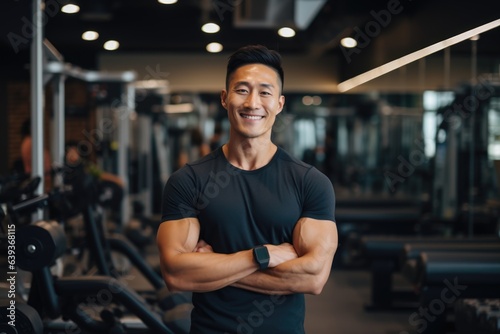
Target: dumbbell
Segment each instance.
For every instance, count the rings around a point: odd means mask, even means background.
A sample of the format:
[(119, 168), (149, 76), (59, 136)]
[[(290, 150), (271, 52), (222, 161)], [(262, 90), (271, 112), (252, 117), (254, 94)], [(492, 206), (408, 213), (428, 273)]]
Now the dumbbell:
[(29, 225), (23, 226), (17, 230), (16, 241), (16, 246), (18, 251), (17, 265), (22, 269), (28, 271), (35, 271), (47, 266), (51, 266), (57, 258), (63, 255), (66, 248), (66, 239), (63, 227), (55, 221), (38, 221)]

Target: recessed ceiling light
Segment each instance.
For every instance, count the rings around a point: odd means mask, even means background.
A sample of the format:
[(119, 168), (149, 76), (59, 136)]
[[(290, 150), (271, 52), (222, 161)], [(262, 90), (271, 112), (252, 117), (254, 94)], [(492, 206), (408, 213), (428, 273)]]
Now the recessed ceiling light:
[(357, 42), (354, 38), (348, 37), (344, 37), (346, 38), (342, 38), (340, 44), (341, 42), (341, 45), (347, 48), (353, 48), (357, 46)]
[(177, 3), (177, 0), (158, 0), (158, 3), (163, 4), (173, 4)]
[(91, 41), (98, 39), (99, 35), (96, 31), (85, 31), (82, 35), (82, 39), (84, 40)]
[(115, 40), (109, 40), (105, 42), (103, 48), (109, 51), (113, 51), (119, 48), (119, 42)]
[(315, 105), (321, 105), (322, 101), (322, 98), (319, 96), (313, 96), (312, 99), (312, 104)]
[(219, 25), (218, 25), (214, 23), (207, 23), (202, 26), (201, 30), (206, 33), (215, 33), (219, 31), (220, 29)]
[(313, 103), (313, 98), (311, 96), (307, 95), (305, 96), (303, 96), (302, 101), (303, 105), (309, 106), (310, 105)]
[(206, 47), (206, 50), (209, 52), (214, 53), (218, 53), (218, 52), (222, 51), (223, 47), (220, 43), (214, 42), (213, 43), (209, 43)]
[(291, 28), (287, 27), (283, 27), (278, 30), (278, 34), (283, 37), (289, 38), (295, 36), (295, 31)]
[(79, 12), (80, 8), (78, 5), (72, 4), (65, 4), (61, 9), (61, 11), (67, 14), (73, 14)]

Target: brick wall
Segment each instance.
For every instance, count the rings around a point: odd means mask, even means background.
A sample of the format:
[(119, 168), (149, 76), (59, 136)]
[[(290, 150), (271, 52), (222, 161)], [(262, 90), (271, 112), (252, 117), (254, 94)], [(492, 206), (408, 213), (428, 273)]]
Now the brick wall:
[(8, 164), (9, 170), (13, 165), (14, 161), (21, 158), (20, 149), (22, 137), (21, 134), (21, 127), (24, 121), (30, 117), (31, 101), (30, 90), (30, 86), (29, 82), (11, 82), (7, 84), (7, 105), (6, 107), (8, 115), (8, 134), (7, 138), (8, 146)]
[[(30, 82), (11, 82), (7, 84), (7, 99), (6, 104), (8, 128), (7, 145), (8, 158), (7, 160), (8, 168), (11, 169), (15, 160), (20, 158), (20, 147), (22, 138), (20, 130), (23, 122), (31, 116), (31, 103)], [(87, 88), (85, 83), (77, 81), (67, 81), (65, 84), (65, 105), (74, 108), (86, 111), (86, 116), (78, 116), (66, 117), (65, 124), (65, 132), (66, 140), (80, 140), (85, 139), (84, 133), (95, 127), (95, 113), (89, 111), (90, 105), (88, 98)], [(44, 124), (44, 146), (50, 150), (52, 128), (51, 124), (53, 106), (51, 85), (47, 85), (45, 89)]]

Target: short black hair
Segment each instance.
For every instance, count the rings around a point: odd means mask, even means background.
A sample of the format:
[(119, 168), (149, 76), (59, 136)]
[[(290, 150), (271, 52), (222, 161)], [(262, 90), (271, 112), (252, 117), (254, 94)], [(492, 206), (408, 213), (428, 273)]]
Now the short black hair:
[(281, 91), (283, 91), (284, 81), (284, 73), (281, 62), (281, 56), (277, 51), (271, 50), (264, 46), (260, 45), (248, 45), (239, 49), (230, 56), (227, 64), (226, 81), (226, 89), (228, 89), (230, 77), (239, 67), (250, 64), (262, 64), (273, 68), (279, 76), (281, 83)]

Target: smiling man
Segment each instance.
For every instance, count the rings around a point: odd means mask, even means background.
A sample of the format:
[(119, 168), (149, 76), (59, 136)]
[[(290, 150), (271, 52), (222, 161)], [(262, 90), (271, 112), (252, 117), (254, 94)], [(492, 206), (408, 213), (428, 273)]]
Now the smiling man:
[(163, 276), (171, 291), (193, 291), (193, 310), (191, 316), (191, 333), (304, 333), (305, 302), (304, 294), (319, 294), (329, 276), (338, 241), (334, 214), (335, 197), (331, 181), (315, 168), (296, 159), (271, 141), (272, 128), (277, 116), (283, 109), (285, 98), (282, 94), (284, 79), (280, 54), (261, 45), (242, 47), (229, 58), (226, 77), (226, 87), (221, 94), (221, 103), (227, 111), (230, 124), (229, 139), (227, 143), (200, 160), (186, 165), (171, 176), (164, 189), (162, 208), (162, 221), (157, 236)]

